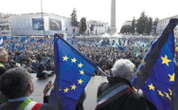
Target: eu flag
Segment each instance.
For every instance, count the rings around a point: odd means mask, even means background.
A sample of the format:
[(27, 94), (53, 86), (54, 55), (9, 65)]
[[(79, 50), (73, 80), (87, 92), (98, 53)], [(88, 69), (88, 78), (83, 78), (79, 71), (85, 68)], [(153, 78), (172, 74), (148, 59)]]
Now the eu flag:
[(54, 42), (54, 52), (56, 71), (56, 75), (55, 86), (51, 94), (51, 96), (55, 97), (58, 99), (54, 99), (53, 102), (60, 100), (60, 105), (61, 103), (62, 110), (75, 110), (77, 103), (80, 97), (84, 92), (84, 90), (89, 81), (94, 74), (95, 70), (96, 70), (96, 66), (93, 64), (83, 56), (75, 49), (71, 46), (65, 41), (62, 38), (55, 35)]
[(173, 100), (173, 95), (176, 88), (175, 84), (177, 75), (175, 71), (175, 61), (174, 57), (175, 49), (174, 38), (174, 34), (173, 30), (177, 24), (178, 23), (178, 19), (171, 19), (162, 34), (153, 44), (149, 51), (145, 57), (143, 62), (140, 66), (138, 70), (138, 78), (135, 80), (134, 85), (137, 88), (141, 88), (146, 98), (156, 106), (158, 110), (173, 110), (172, 106)]

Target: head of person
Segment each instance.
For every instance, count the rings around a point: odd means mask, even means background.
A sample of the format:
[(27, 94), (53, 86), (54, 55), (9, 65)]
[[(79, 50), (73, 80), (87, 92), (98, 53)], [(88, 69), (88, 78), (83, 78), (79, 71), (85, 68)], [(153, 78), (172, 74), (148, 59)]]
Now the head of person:
[(120, 59), (116, 61), (111, 69), (111, 72), (113, 77), (117, 77), (125, 79), (130, 81), (134, 78), (135, 74), (134, 72), (135, 68), (135, 64), (133, 64), (130, 60), (126, 59)]
[(31, 77), (27, 71), (27, 70), (23, 68), (19, 68), (19, 67), (17, 68), (13, 68), (5, 72), (0, 78), (0, 91), (9, 99), (14, 99), (22, 97), (27, 97), (31, 95), (33, 91), (33, 86), (32, 82)]
[(3, 63), (8, 62), (8, 53), (4, 48), (0, 48), (0, 62), (5, 62)]

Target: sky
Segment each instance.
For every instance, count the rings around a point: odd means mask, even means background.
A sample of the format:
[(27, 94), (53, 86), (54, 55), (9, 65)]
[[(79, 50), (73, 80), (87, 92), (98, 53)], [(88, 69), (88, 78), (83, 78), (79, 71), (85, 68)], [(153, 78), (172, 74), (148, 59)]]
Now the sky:
[[(117, 17), (116, 19), (118, 32), (125, 21), (134, 19), (133, 18), (133, 17), (138, 18), (143, 11), (149, 16), (154, 18), (158, 17), (160, 19), (173, 16), (178, 14), (178, 0), (116, 0), (116, 13)], [(71, 14), (74, 7), (77, 11), (78, 19), (79, 21), (81, 17), (86, 17), (88, 21), (89, 20), (99, 20), (104, 22), (108, 22), (110, 25), (110, 16), (111, 0), (42, 0), (43, 2), (43, 11), (46, 12), (57, 14), (63, 16), (70, 17)], [(3, 13), (8, 13), (19, 14), (23, 13), (40, 12), (41, 10), (40, 6), (41, 0), (1, 0), (0, 5), (0, 12)]]

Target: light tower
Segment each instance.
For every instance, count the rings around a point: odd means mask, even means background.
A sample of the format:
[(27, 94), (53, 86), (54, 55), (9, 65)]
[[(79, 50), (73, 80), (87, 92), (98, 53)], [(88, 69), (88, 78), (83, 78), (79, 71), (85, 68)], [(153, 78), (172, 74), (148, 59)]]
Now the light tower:
[(114, 34), (116, 31), (116, 0), (111, 0), (111, 34)]

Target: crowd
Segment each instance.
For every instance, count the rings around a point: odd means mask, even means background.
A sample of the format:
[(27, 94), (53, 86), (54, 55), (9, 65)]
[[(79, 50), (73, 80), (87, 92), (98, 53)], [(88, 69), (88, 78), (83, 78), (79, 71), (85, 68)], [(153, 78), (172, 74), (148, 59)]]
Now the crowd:
[[(75, 37), (77, 38), (67, 38), (66, 40), (77, 49), (84, 55), (89, 59), (100, 67), (104, 70), (109, 70), (112, 66), (116, 60), (121, 58), (130, 59), (136, 66), (136, 67), (140, 64), (143, 57), (145, 55), (154, 39), (152, 38), (100, 38), (102, 37), (96, 38), (79, 38)], [(41, 38), (19, 37), (3, 37), (3, 47), (7, 49), (9, 53), (10, 60), (9, 61), (6, 65), (7, 68), (11, 68), (15, 66), (21, 65), (21, 66), (26, 68), (32, 73), (37, 73), (38, 78), (45, 78), (49, 75), (53, 74), (54, 67), (53, 54), (53, 38)], [(178, 55), (176, 55), (176, 60), (178, 59)]]
[[(98, 90), (98, 105), (95, 110), (130, 110), (131, 108), (134, 110), (156, 110), (156, 108), (142, 96), (137, 96), (137, 94), (130, 84), (131, 80), (134, 76), (134, 71), (136, 67), (140, 64), (143, 57), (146, 53), (151, 44), (153, 39), (145, 38), (134, 38), (130, 39), (124, 38), (111, 38), (113, 39), (105, 38), (68, 38), (67, 42), (74, 46), (76, 49), (93, 62), (99, 66), (105, 71), (110, 70), (113, 77), (108, 79), (108, 83), (105, 83), (100, 86)], [(58, 108), (52, 108), (47, 104), (43, 104), (37, 103), (33, 101), (28, 98), (32, 93), (34, 88), (30, 78), (29, 73), (36, 73), (38, 78), (42, 79), (54, 74), (53, 48), (53, 38), (40, 38), (18, 37), (3, 37), (3, 44), (0, 45), (4, 48), (0, 48), (0, 92), (0, 103), (7, 102), (0, 106), (0, 110), (29, 110), (34, 107), (34, 110), (53, 110), (51, 109), (61, 110)], [(112, 91), (115, 91), (119, 94), (112, 94), (112, 100), (104, 102), (103, 101), (108, 94), (104, 93), (112, 93)], [(83, 110), (83, 106), (82, 103), (85, 97), (84, 95), (79, 105), (77, 110)], [(24, 67), (27, 71), (20, 68)], [(26, 109), (24, 108), (25, 106), (30, 108)], [(25, 103), (27, 105), (22, 105)], [(48, 100), (44, 102), (48, 102)], [(20, 92), (13, 92), (18, 91)], [(21, 107), (21, 109), (18, 108)]]
[[(152, 39), (144, 38), (140, 39), (136, 38), (131, 39), (123, 38), (115, 38), (111, 39), (107, 38), (70, 38), (66, 40), (93, 62), (97, 64), (99, 66), (104, 70), (108, 70), (113, 64), (116, 59), (123, 58), (128, 58), (132, 61), (138, 66), (140, 62), (151, 43)], [(45, 71), (43, 70), (48, 71), (47, 73), (51, 74), (51, 72), (54, 68), (53, 57), (53, 38), (39, 38), (19, 37), (5, 37), (3, 41), (3, 47), (7, 49), (9, 53), (10, 60), (7, 65), (7, 68), (11, 68), (15, 66), (20, 64), (23, 67), (28, 68), (28, 70), (32, 73), (39, 73), (39, 74)], [(51, 65), (46, 65), (46, 64), (50, 64)]]
[[(108, 83), (104, 83), (99, 87), (98, 92), (98, 104), (96, 108), (96, 110), (115, 110), (119, 109), (124, 110), (128, 110), (132, 108), (134, 110), (141, 110), (145, 109), (150, 110), (156, 110), (156, 108), (142, 96), (137, 96), (136, 92), (135, 92), (130, 83), (131, 79), (134, 77), (134, 73), (135, 65), (129, 60), (125, 59), (121, 59), (116, 61), (111, 70), (111, 73), (113, 77), (108, 78)], [(4, 65), (1, 69), (5, 70), (3, 74), (1, 75), (0, 80), (0, 85), (1, 97), (2, 104), (0, 105), (0, 109), (3, 110), (13, 110), (11, 109), (18, 110), (61, 110), (60, 103), (61, 100), (56, 100), (55, 105), (51, 106), (50, 104), (50, 99), (47, 99), (49, 102), (48, 104), (43, 104), (36, 102), (29, 98), (29, 97), (33, 92), (34, 89), (33, 86), (29, 72), (25, 69), (21, 68), (14, 68), (7, 70), (6, 69)], [(0, 57), (1, 59), (2, 65), (8, 62), (8, 56), (7, 52), (3, 49), (0, 50), (2, 56)], [(77, 105), (76, 110), (83, 110), (83, 106), (82, 104), (84, 100), (85, 96), (82, 96), (80, 100)], [(107, 101), (106, 98), (110, 98)], [(50, 86), (49, 84), (46, 86)], [(105, 94), (108, 93), (110, 94)]]
[(50, 39), (48, 38), (35, 38), (21, 37), (23, 38), (17, 37), (14, 38), (12, 37), (8, 38), (4, 38), (3, 43), (3, 47), (7, 49), (9, 54), (9, 60), (6, 64), (7, 69), (18, 66), (23, 66), (21, 67), (27, 68), (30, 73), (37, 73), (37, 77), (40, 78), (45, 78), (49, 75), (53, 74), (54, 65), (53, 60), (53, 52), (52, 43)]
[(116, 59), (123, 58), (127, 58), (134, 62), (136, 65), (137, 67), (140, 63), (140, 62), (151, 43), (151, 40), (145, 39), (128, 39), (122, 38), (118, 39), (114, 38), (115, 39), (103, 38), (86, 38), (84, 39), (80, 38), (76, 38), (72, 43), (75, 47), (76, 42), (78, 41), (76, 48), (88, 58), (92, 61), (98, 65), (104, 70), (110, 69), (116, 60)]
[[(103, 70), (108, 70), (106, 69), (112, 68), (111, 67), (116, 59), (123, 58), (128, 58), (136, 64), (136, 66), (139, 64), (145, 53), (150, 44), (151, 40), (145, 39), (120, 39), (96, 38), (73, 38), (71, 39), (67, 39), (67, 41), (82, 53), (93, 62), (100, 66)], [(51, 38), (43, 38), (15, 37), (9, 37), (11, 38), (5, 37), (3, 41), (3, 47), (7, 49), (9, 53), (10, 60), (7, 65), (7, 68), (11, 68), (15, 66), (20, 64), (23, 67), (28, 68), (28, 70), (32, 73), (40, 73), (45, 70), (50, 71), (54, 69), (53, 56), (53, 39)], [(50, 64), (51, 65), (46, 65), (46, 64)]]

